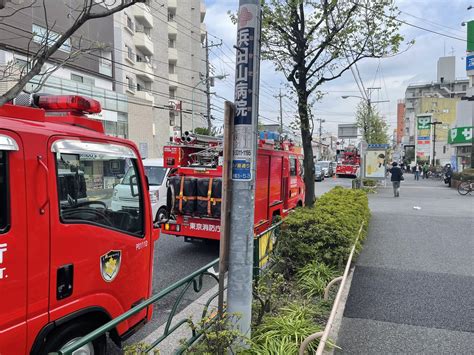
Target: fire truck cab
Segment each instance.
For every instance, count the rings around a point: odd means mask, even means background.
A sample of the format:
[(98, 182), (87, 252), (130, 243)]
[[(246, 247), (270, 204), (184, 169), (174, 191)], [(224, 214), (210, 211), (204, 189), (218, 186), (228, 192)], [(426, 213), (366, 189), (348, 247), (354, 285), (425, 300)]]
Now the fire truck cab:
[[(0, 355), (45, 354), (58, 350), (133, 307), (150, 296), (154, 239), (158, 238), (158, 229), (154, 229), (147, 183), (138, 150), (133, 143), (105, 135), (101, 123), (88, 119), (84, 114), (101, 112), (99, 102), (78, 96), (33, 96), (28, 99), (25, 106), (20, 105), (18, 100), (0, 107), (0, 288), (2, 295), (0, 302)], [(118, 343), (151, 318), (151, 307), (122, 323), (109, 334)], [(121, 209), (111, 209), (114, 187), (129, 169), (134, 169), (128, 180), (129, 196), (135, 203)], [(80, 349), (86, 354), (106, 354), (106, 338), (102, 337)]]

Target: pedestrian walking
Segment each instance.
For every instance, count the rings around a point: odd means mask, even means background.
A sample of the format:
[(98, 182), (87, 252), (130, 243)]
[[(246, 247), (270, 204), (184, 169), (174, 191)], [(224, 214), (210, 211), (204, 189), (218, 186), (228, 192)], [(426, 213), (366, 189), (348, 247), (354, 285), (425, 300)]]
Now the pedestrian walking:
[(429, 167), (428, 163), (426, 161), (425, 164), (424, 164), (422, 169), (423, 171), (423, 179), (428, 179)]
[(420, 165), (418, 164), (416, 164), (414, 172), (414, 179), (418, 181), (421, 173), (422, 171), (422, 169)]
[(403, 172), (396, 161), (392, 163), (392, 167), (390, 170), (391, 176), (391, 180), (393, 187), (394, 197), (399, 197), (400, 193), (400, 182), (404, 180), (403, 173)]

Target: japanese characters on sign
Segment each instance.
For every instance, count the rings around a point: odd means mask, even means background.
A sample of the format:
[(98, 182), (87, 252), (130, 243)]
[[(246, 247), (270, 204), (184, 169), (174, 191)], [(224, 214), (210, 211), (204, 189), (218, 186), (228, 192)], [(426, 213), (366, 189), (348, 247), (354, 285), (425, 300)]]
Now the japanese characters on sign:
[(239, 15), (237, 37), (235, 91), (234, 143), (233, 148), (232, 175), (232, 179), (238, 181), (250, 181), (252, 178), (252, 155), (256, 147), (253, 147), (254, 143), (253, 122), (256, 118), (256, 104), (254, 95), (256, 88), (256, 70), (257, 66), (256, 45), (257, 44), (255, 36), (257, 23), (257, 6), (249, 4), (240, 8)]
[(472, 143), (473, 135), (473, 127), (457, 127), (450, 129), (450, 130), (448, 138), (448, 143), (451, 144), (465, 144)]
[(418, 158), (428, 159), (430, 157), (431, 147), (431, 116), (427, 115), (421, 116), (417, 116), (417, 132), (416, 149), (416, 153)]
[(206, 231), (220, 233), (220, 225), (216, 225), (200, 223), (195, 223), (191, 222), (189, 226), (191, 230), (204, 231)]

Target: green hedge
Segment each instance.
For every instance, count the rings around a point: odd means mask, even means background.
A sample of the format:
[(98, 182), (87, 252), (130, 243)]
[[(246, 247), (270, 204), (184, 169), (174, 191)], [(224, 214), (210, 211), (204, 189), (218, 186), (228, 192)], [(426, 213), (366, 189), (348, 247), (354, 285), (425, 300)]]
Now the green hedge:
[(464, 181), (469, 180), (473, 180), (474, 178), (474, 168), (468, 168), (470, 169), (465, 169), (463, 172), (459, 173), (454, 173), (453, 176), (453, 180)]
[(318, 199), (315, 207), (298, 209), (292, 213), (285, 219), (275, 252), (281, 266), (285, 269), (287, 276), (291, 276), (306, 265), (314, 261), (322, 262), (332, 268), (341, 269), (347, 261), (352, 246), (356, 238), (362, 221), (364, 225), (361, 237), (356, 250), (360, 250), (360, 243), (366, 236), (370, 213), (367, 194), (359, 190), (353, 190), (336, 187)]

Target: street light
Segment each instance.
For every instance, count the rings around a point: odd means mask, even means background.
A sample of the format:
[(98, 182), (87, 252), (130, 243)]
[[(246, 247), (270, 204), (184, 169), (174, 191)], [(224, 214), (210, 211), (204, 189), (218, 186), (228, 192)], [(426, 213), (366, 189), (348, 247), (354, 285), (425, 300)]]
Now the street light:
[(433, 154), (432, 165), (435, 166), (436, 166), (436, 126), (444, 123), (439, 121), (433, 121), (435, 122), (431, 122), (428, 124), (433, 126), (433, 140), (432, 138), (433, 146)]
[[(372, 101), (370, 97), (365, 97), (354, 95), (345, 95), (341, 96), (343, 99), (347, 99), (352, 97), (354, 98), (358, 98), (364, 101), (366, 101), (368, 107), (369, 113), (369, 119), (372, 112), (372, 106), (370, 106), (374, 103), (380, 103), (389, 102), (389, 100), (386, 100)], [(364, 140), (366, 140), (369, 144), (368, 140), (369, 136), (368, 138), (369, 131), (368, 122), (364, 122), (364, 128), (363, 126), (364, 132)], [(372, 89), (380, 89), (378, 88), (367, 88), (367, 90)]]
[(225, 75), (218, 75), (216, 76), (210, 76), (199, 81), (192, 89), (192, 109), (191, 107), (192, 113), (192, 132), (194, 132), (194, 91), (199, 85), (204, 83), (208, 81), (216, 79), (221, 80), (225, 78)]

